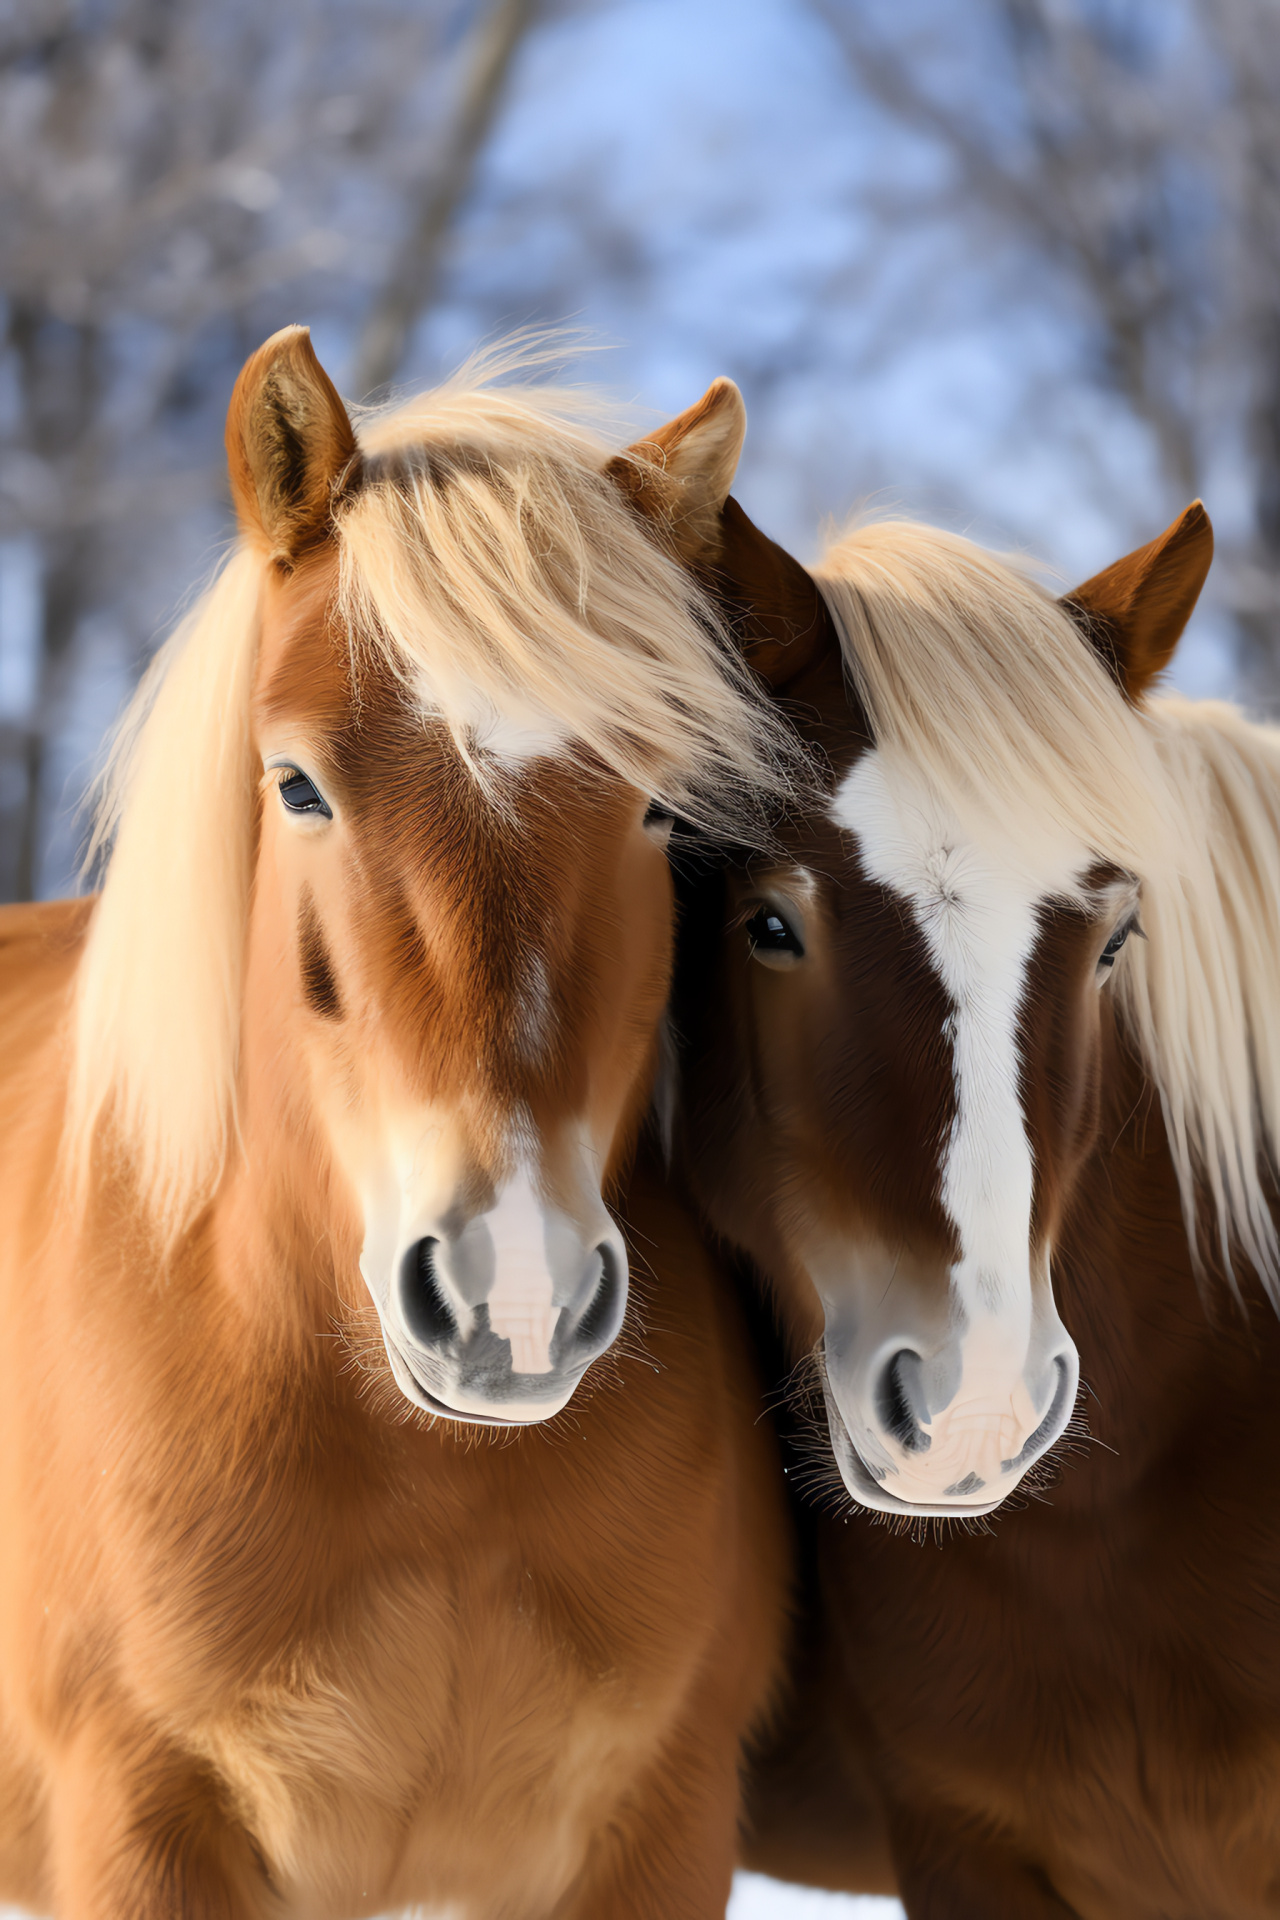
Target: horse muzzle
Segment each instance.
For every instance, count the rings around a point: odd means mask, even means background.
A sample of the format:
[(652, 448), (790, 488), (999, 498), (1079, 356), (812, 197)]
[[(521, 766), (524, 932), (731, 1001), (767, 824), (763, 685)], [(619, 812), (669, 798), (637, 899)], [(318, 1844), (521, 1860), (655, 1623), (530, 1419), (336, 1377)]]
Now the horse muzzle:
[(443, 1249), (438, 1239), (425, 1235), (402, 1258), (395, 1291), (400, 1325), (393, 1334), (384, 1327), (393, 1372), (406, 1398), (443, 1417), (492, 1425), (530, 1424), (550, 1418), (567, 1404), (589, 1365), (611, 1345), (621, 1325), (627, 1297), (627, 1264), (620, 1242), (605, 1239), (588, 1256), (572, 1296), (562, 1304), (544, 1305), (537, 1295), (551, 1289), (516, 1289), (517, 1302), (497, 1315), (491, 1299), (466, 1307), (442, 1278)]
[(418, 1407), (445, 1418), (489, 1425), (532, 1424), (552, 1417), (566, 1405), (589, 1366), (607, 1350), (620, 1331), (629, 1292), (625, 1244), (600, 1204), (593, 1232), (541, 1201), (524, 1175), (504, 1187), (493, 1207), (461, 1221), (453, 1211), (397, 1248), (392, 1273), (381, 1288), (371, 1283), (393, 1374), (404, 1396)]
[(822, 1357), (823, 1389), (833, 1451), (847, 1490), (858, 1503), (878, 1511), (925, 1516), (973, 1516), (994, 1511), (1060, 1438), (1073, 1412), (1079, 1380), (1078, 1352), (1057, 1315), (1047, 1284), (1010, 1301), (1003, 1311), (966, 1311), (952, 1298), (945, 1316), (890, 1311), (860, 1316), (828, 1310)]

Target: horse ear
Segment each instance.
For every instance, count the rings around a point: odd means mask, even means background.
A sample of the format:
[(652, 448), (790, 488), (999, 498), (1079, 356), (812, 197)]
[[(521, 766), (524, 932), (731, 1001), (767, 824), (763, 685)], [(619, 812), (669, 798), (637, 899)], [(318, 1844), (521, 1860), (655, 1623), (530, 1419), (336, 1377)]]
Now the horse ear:
[(681, 559), (696, 575), (723, 611), (747, 661), (773, 691), (779, 691), (825, 651), (839, 645), (832, 619), (811, 577), (790, 555), (759, 531), (729, 493), (745, 436), (746, 409), (735, 383), (723, 378), (713, 383), (699, 402), (609, 463), (607, 471), (636, 507), (665, 531)]
[(736, 471), (746, 431), (746, 409), (739, 390), (730, 379), (715, 380), (700, 401), (609, 462), (606, 471), (640, 511), (663, 527), (684, 562), (696, 564), (714, 559), (720, 543), (720, 517)]
[(1198, 499), (1159, 537), (1086, 581), (1060, 603), (1079, 623), (1129, 699), (1136, 703), (1170, 660), (1198, 598), (1213, 557), (1214, 539), (1211, 523), (1202, 503)]
[(308, 328), (293, 325), (278, 332), (253, 354), (239, 374), (227, 415), (226, 440), (232, 497), (242, 534), (280, 563), (290, 567), (306, 550), (320, 543), (331, 529), (334, 496), (353, 473), (359, 457), (354, 432), (342, 402), (312, 349)]
[(759, 530), (734, 499), (727, 499), (721, 517), (721, 542), (717, 559), (703, 572), (706, 583), (724, 611), (748, 663), (774, 693), (781, 692), (805, 670), (827, 655), (840, 658), (840, 642), (833, 618), (811, 575), (788, 553)]

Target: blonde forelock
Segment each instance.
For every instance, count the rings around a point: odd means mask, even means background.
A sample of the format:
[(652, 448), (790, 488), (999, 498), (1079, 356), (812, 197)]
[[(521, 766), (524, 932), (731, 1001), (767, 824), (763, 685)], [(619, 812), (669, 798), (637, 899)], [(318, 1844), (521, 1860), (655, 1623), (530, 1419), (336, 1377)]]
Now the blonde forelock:
[(493, 772), (482, 753), (487, 721), (502, 719), (561, 740), (563, 752), (591, 756), (654, 799), (712, 829), (748, 838), (765, 806), (786, 792), (792, 752), (780, 723), (761, 702), (713, 607), (688, 574), (661, 547), (604, 470), (611, 448), (570, 411), (569, 399), (540, 389), (481, 395), (471, 425), (467, 397), (447, 389), (361, 427), (370, 476), (341, 518), (339, 608), (351, 640), (357, 677), (362, 655), (375, 654), (448, 730), (480, 781)]

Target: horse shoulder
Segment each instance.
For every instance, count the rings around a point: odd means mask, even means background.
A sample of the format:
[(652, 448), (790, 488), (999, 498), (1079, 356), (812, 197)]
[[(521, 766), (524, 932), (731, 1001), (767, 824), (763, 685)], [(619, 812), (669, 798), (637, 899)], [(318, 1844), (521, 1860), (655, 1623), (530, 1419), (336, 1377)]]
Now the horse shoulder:
[(95, 903), (90, 898), (0, 906), (0, 1088), (46, 1043), (66, 1016), (71, 985)]
[(69, 1031), (75, 976), (93, 906), (92, 900), (68, 900), (0, 907), (0, 1178), (7, 1203), (0, 1224), (0, 1308), (13, 1326), (7, 1289), (20, 1283), (31, 1254), (32, 1234), (41, 1241), (56, 1172), (65, 1091), (70, 1064)]
[[(24, 1320), (8, 1290), (23, 1290), (25, 1264), (13, 1255), (12, 1234), (29, 1209), (22, 1202), (47, 1186), (51, 1137), (56, 1151), (56, 1102), (63, 1080), (60, 1062), (52, 1066), (69, 1001), (69, 990), (93, 903), (85, 899), (0, 907), (0, 1177), (6, 1201), (0, 1226), (0, 1306), (8, 1332), (5, 1367), (29, 1363)], [(44, 1789), (39, 1769), (16, 1719), (0, 1706), (0, 1898), (47, 1906), (48, 1890), (44, 1883)], [(14, 1488), (6, 1475), (0, 1493), (0, 1526), (7, 1540), (15, 1523)], [(3, 1639), (12, 1650), (14, 1593), (6, 1581), (0, 1604), (11, 1624)], [(3, 1408), (13, 1406), (12, 1382), (0, 1383)], [(14, 1436), (6, 1435), (5, 1457), (14, 1458)], [(0, 1566), (7, 1560), (0, 1542)], [(0, 1416), (0, 1434), (8, 1424)]]

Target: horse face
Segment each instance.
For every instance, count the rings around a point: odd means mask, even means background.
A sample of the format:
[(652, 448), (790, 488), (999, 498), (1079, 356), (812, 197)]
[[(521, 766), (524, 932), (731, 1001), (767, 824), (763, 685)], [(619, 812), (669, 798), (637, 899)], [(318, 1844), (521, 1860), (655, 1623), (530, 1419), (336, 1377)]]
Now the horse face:
[[(930, 708), (930, 727), (964, 729), (964, 692), (945, 671), (954, 657), (989, 673), (991, 650), (970, 644), (995, 589), (960, 567), (937, 599), (917, 572), (893, 588), (872, 550), (843, 600), (820, 598), (815, 582), (729, 502), (702, 557), (749, 657), (833, 775), (825, 801), (787, 835), (788, 860), (730, 875), (725, 924), (697, 927), (689, 952), (719, 951), (718, 991), (683, 1017), (693, 1035), (687, 1137), (696, 1182), (720, 1230), (747, 1248), (778, 1284), (797, 1345), (820, 1342), (829, 1428), (846, 1487), (865, 1506), (910, 1515), (981, 1513), (995, 1508), (1062, 1433), (1074, 1404), (1079, 1362), (1053, 1304), (1049, 1259), (1074, 1181), (1097, 1128), (1104, 990), (1136, 923), (1137, 881), (1091, 854), (1062, 822), (1086, 820), (1083, 793), (1142, 757), (1143, 742), (1115, 720), (1112, 690), (1136, 705), (1169, 659), (1211, 562), (1212, 530), (1198, 502), (1158, 538), (1076, 589), (1046, 626), (1033, 592), (1001, 618), (1005, 635), (1029, 621), (1016, 698), (1000, 720), (1026, 752), (1026, 714), (1057, 711), (1059, 729), (1093, 737), (1094, 768), (1075, 800), (1041, 800), (1026, 822), (1007, 822), (969, 775), (989, 773), (971, 735), (941, 760), (972, 763), (949, 791), (968, 793), (962, 821), (907, 743), (922, 736), (897, 675), (906, 628), (931, 636), (915, 653), (917, 674), (931, 656), (956, 698)], [(854, 682), (898, 716), (878, 745)], [(851, 673), (830, 606), (841, 605), (858, 670)], [(1140, 815), (1146, 795), (1131, 780), (1124, 810)], [(952, 617), (968, 596), (968, 641)], [(881, 649), (873, 673), (857, 635)], [(827, 564), (827, 593), (838, 592), (840, 569)], [(1112, 822), (1102, 839), (1133, 844)]]
[(706, 604), (676, 566), (673, 527), (715, 516), (743, 438), (741, 400), (726, 382), (673, 426), (670, 471), (604, 448), (521, 395), (440, 393), (425, 413), (367, 425), (362, 443), (301, 328), (270, 339), (242, 369), (227, 418), (228, 469), (243, 541), (259, 561), (252, 744), (263, 772), (240, 1050), (245, 1105), (295, 1156), (282, 1194), (311, 1193), (313, 1241), (353, 1242), (397, 1383), (414, 1405), (453, 1417), (510, 1425), (552, 1416), (621, 1327), (628, 1288), (625, 1248), (601, 1196), (647, 1101), (670, 971), (673, 905), (662, 830), (646, 828), (648, 788), (670, 799), (724, 782), (734, 791), (778, 781), (762, 738), (779, 742), (702, 618)]
[(733, 875), (729, 881), (718, 1051), (752, 1064), (721, 1152), (738, 1170), (732, 1212), (724, 1205), (729, 1182), (709, 1166), (719, 1222), (789, 1286), (792, 1317), (822, 1347), (823, 1385), (834, 1451), (848, 1489), (862, 1504), (892, 1513), (980, 1513), (994, 1508), (1059, 1437), (1075, 1405), (1078, 1357), (1055, 1309), (1048, 1271), (1054, 1232), (1097, 1125), (1101, 994), (1135, 914), (1135, 887), (1112, 868), (1089, 871), (1085, 907), (1063, 903), (1057, 889), (1081, 877), (1069, 856), (1059, 872), (1028, 873), (997, 844), (982, 844), (910, 777), (869, 747), (843, 773), (826, 815), (792, 834), (789, 859)]
[(334, 567), (330, 558), (277, 579), (268, 598), (256, 706), (262, 809), (254, 923), (255, 978), (271, 980), (270, 1021), (307, 1063), (311, 1109), (327, 1163), (359, 1214), (360, 1267), (377, 1309), (391, 1366), (402, 1392), (421, 1408), (493, 1423), (540, 1420), (556, 1412), (620, 1328), (627, 1295), (627, 1255), (601, 1191), (645, 1098), (670, 965), (672, 902), (664, 853), (644, 826), (645, 797), (612, 776), (575, 770), (546, 740), (503, 737), (493, 797), (486, 797), (450, 742), (391, 677), (370, 666), (354, 698), (343, 637), (329, 623)]

